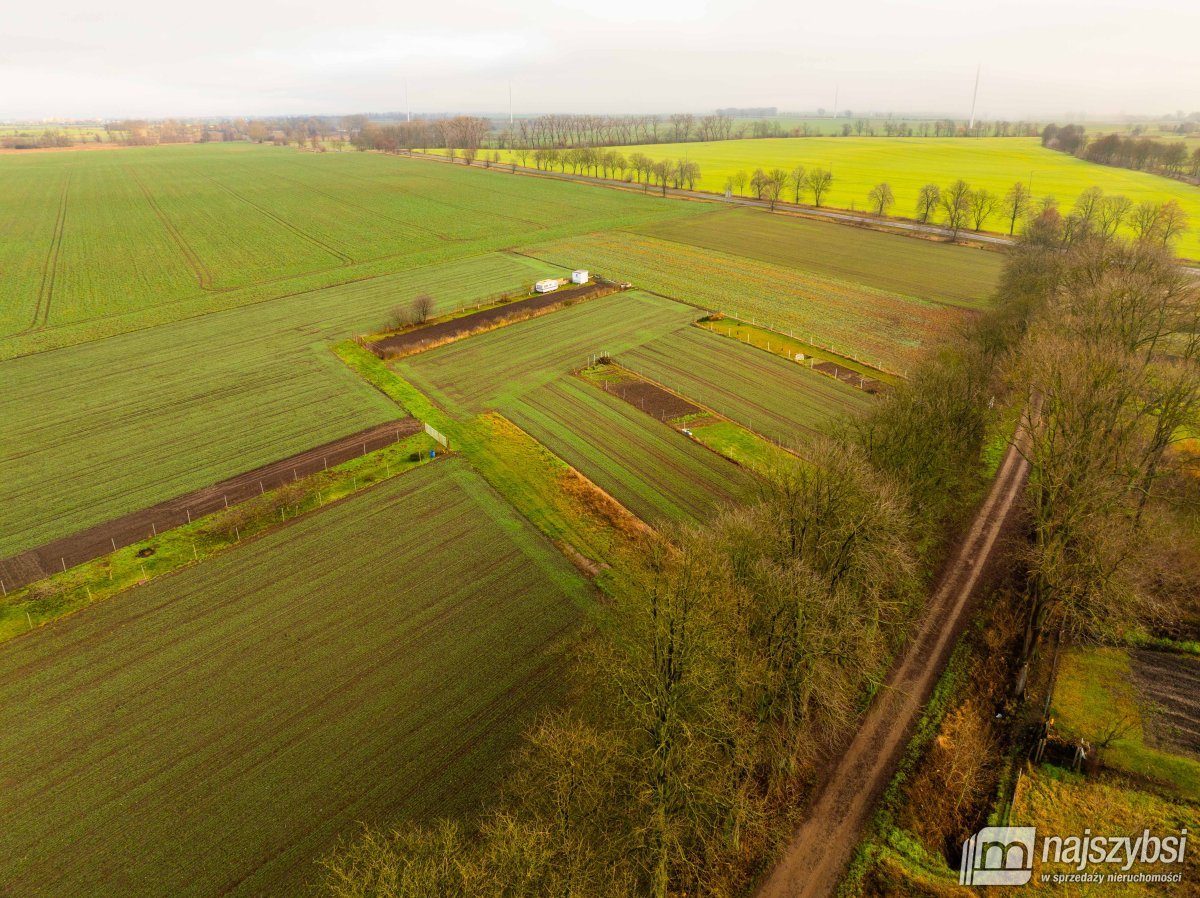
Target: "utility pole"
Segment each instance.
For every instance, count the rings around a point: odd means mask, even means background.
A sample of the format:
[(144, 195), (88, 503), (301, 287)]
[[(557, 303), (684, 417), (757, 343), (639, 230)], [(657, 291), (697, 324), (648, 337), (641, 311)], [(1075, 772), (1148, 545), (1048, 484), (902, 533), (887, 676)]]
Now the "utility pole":
[(981, 68), (981, 64), (977, 66), (977, 75), (975, 81), (968, 132), (972, 132), (974, 127), (976, 107)]

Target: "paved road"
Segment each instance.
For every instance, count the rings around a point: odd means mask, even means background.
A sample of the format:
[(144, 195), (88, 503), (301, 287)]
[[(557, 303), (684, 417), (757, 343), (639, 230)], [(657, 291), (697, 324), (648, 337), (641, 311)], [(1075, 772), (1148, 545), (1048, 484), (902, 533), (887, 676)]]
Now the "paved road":
[[(926, 609), (924, 617), (864, 719), (861, 728), (840, 757), (782, 857), (757, 892), (757, 898), (828, 898), (834, 891), (880, 795), (889, 783), (911, 736), (914, 726), (947, 662), (955, 640), (968, 620), (973, 594), (1001, 534), (1012, 515), (1028, 473), (1028, 464), (1015, 444), (1008, 451), (990, 491), (954, 561), (943, 576)], [(1018, 432), (1017, 441), (1024, 441), (1024, 430)]]

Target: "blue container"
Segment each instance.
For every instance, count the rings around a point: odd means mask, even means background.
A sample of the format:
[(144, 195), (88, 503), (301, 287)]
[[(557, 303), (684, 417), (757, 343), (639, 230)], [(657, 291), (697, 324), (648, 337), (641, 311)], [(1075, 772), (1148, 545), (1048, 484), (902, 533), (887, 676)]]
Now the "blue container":
[(429, 453), (429, 458), (433, 460), (436, 456), (436, 451), (435, 449), (431, 449)]

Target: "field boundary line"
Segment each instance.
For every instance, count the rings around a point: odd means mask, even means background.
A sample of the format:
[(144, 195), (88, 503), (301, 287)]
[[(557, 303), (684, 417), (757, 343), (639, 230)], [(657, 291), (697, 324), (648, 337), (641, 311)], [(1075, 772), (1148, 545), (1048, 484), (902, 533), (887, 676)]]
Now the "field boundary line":
[(31, 328), (39, 327), (39, 316), (43, 327), (47, 324), (57, 273), (58, 263), (66, 219), (69, 189), (73, 175), (72, 171), (68, 169), (60, 197), (58, 213), (48, 255), (44, 262), (37, 303), (35, 307)]
[(126, 169), (139, 187), (145, 198), (192, 268), (198, 279), (199, 285), (203, 290), (213, 291), (213, 279), (210, 269), (188, 243), (176, 226), (169, 218), (154, 197), (141, 176), (135, 169), (127, 165)]

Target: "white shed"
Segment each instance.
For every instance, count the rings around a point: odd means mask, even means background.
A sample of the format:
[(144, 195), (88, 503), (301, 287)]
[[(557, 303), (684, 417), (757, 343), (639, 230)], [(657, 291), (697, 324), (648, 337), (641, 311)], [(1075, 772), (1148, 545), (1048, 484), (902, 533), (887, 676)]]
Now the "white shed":
[(534, 287), (535, 291), (539, 293), (545, 293), (552, 292), (558, 289), (559, 285), (559, 281), (556, 279), (544, 279), (537, 282)]
[(574, 270), (571, 275), (571, 282), (574, 284), (585, 284), (588, 280), (589, 274), (587, 270), (580, 269), (578, 270)]

